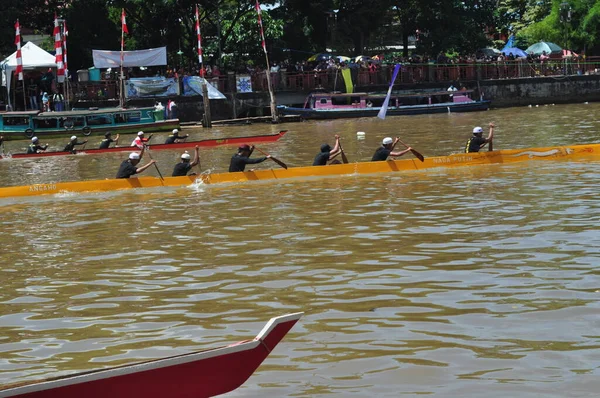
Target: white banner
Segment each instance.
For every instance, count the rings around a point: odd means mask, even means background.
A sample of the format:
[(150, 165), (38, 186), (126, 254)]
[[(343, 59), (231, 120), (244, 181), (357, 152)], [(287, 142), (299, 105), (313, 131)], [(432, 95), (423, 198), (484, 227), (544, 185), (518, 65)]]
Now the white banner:
[[(168, 65), (167, 64), (166, 46), (154, 49), (149, 49), (133, 51), (123, 51), (124, 57), (123, 67), (158, 66)], [(92, 50), (94, 67), (99, 68), (120, 68), (121, 51)]]

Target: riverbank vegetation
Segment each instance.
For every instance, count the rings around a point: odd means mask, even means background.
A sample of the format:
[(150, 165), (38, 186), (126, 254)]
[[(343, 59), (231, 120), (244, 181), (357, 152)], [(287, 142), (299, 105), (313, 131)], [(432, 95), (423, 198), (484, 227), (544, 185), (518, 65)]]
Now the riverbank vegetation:
[[(337, 54), (350, 56), (395, 51), (408, 55), (408, 51), (433, 57), (440, 53), (465, 54), (487, 46), (501, 47), (509, 36), (514, 35), (516, 45), (522, 48), (541, 40), (552, 41), (563, 47), (588, 55), (600, 55), (600, 0), (482, 0), (476, 1), (434, 0), (266, 0), (261, 2), (268, 49), (273, 61), (307, 59), (310, 55), (330, 50)], [(70, 70), (91, 66), (91, 49), (119, 50), (121, 30), (120, 22), (121, 8), (125, 9), (130, 34), (125, 37), (126, 49), (134, 49), (167, 46), (170, 64), (184, 65), (196, 62), (195, 4), (199, 4), (204, 52), (208, 62), (227, 69), (250, 63), (263, 64), (254, 2), (249, 0), (21, 0), (4, 3), (0, 19), (0, 55), (4, 57), (14, 52), (14, 22), (19, 19), (24, 32), (47, 35), (46, 49), (53, 50), (52, 28), (54, 12), (67, 21), (69, 32), (68, 43)]]

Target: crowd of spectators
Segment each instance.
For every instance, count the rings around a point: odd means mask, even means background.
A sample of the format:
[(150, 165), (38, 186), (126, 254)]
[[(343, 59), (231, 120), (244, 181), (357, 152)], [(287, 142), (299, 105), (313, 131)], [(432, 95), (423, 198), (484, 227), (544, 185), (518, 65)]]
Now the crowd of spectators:
[[(269, 68), (272, 86), (277, 90), (310, 90), (314, 89), (341, 90), (344, 83), (340, 70), (350, 69), (354, 86), (389, 84), (393, 65), (398, 64), (404, 65), (397, 81), (407, 83), (432, 82), (443, 83), (461, 81), (575, 74), (595, 73), (593, 66), (585, 65), (585, 56), (570, 55), (566, 60), (560, 55), (549, 55), (545, 53), (538, 55), (529, 54), (525, 57), (519, 57), (513, 54), (492, 53), (490, 49), (471, 54), (449, 55), (440, 52), (437, 56), (414, 54), (407, 56), (394, 54), (354, 57), (339, 57), (327, 54), (322, 54), (314, 60), (274, 59)], [(262, 91), (267, 89), (265, 66), (249, 61), (232, 68), (222, 68), (211, 62), (204, 65), (204, 76), (222, 92), (236, 91), (234, 76), (247, 75), (251, 77), (253, 91)], [(131, 68), (126, 71), (126, 77), (165, 76), (175, 78), (186, 76), (200, 76), (200, 71), (197, 65), (190, 64), (186, 67), (146, 68), (148, 69)]]

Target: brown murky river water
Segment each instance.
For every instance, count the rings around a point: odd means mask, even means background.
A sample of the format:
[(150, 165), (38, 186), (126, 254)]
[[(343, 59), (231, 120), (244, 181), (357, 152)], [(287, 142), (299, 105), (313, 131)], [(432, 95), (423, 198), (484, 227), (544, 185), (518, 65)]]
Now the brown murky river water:
[[(444, 397), (596, 397), (600, 392), (600, 160), (596, 162), (536, 162), (390, 174), (182, 188), (0, 200), (1, 256), (0, 325), (0, 384), (162, 357), (251, 338), (270, 317), (302, 310), (306, 314), (252, 377), (230, 397), (296, 396), (301, 397), (347, 396), (366, 397), (429, 395)], [(291, 166), (309, 165), (321, 144), (339, 132), (350, 161), (369, 160), (384, 135), (398, 136), (428, 157), (461, 151), (474, 126), (497, 122), (496, 149), (600, 142), (599, 103), (495, 110), (477, 113), (296, 123), (274, 126), (263, 124), (187, 130), (195, 139), (263, 133), (290, 130), (280, 142), (260, 146)], [(0, 160), (0, 186), (113, 177), (125, 153), (27, 160)], [(201, 150), (202, 170), (226, 171), (233, 147)], [(169, 175), (180, 152), (153, 152), (164, 175)], [(5, 149), (16, 151), (25, 142), (8, 142)], [(356, 131), (366, 131), (366, 140), (357, 141)], [(256, 168), (278, 167), (267, 161)], [(55, 149), (65, 140), (50, 140)]]

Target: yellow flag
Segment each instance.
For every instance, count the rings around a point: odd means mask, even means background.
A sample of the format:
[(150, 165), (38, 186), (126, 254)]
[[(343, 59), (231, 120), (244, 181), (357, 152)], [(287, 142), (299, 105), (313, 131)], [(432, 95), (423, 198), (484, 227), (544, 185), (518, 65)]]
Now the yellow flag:
[(342, 75), (344, 79), (346, 88), (346, 93), (352, 93), (353, 91), (353, 85), (352, 81), (351, 72), (349, 68), (346, 68), (342, 69)]

